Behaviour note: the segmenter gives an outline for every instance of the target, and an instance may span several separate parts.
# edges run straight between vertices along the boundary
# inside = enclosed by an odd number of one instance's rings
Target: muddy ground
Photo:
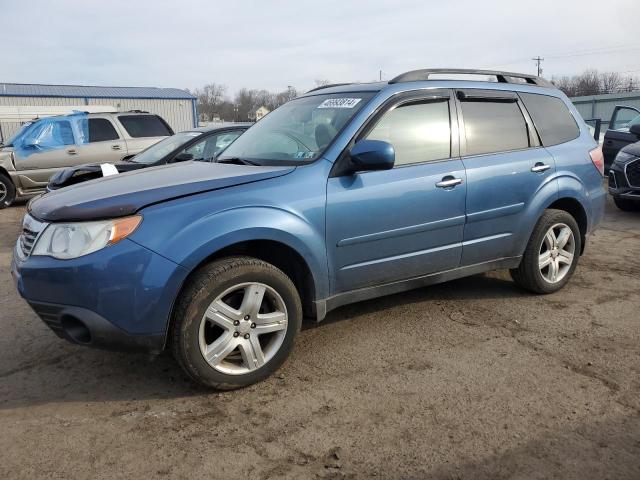
[[[346,307],[330,314],[327,322],[301,331],[292,357],[274,377],[250,388],[228,393],[211,393],[190,384],[168,354],[158,357],[104,352],[71,345],[57,338],[17,295],[9,273],[10,258],[25,206],[0,211],[0,478],[158,478],[299,479],[303,478],[474,479],[640,479],[640,214],[622,213],[609,204],[605,224],[592,236],[574,278],[563,291],[546,297],[529,295],[516,288],[505,272],[492,273]]]

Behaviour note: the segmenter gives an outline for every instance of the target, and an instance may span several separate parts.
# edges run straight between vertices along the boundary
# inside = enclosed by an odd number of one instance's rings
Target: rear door
[[[633,134],[629,132],[630,127],[635,124],[640,124],[640,110],[633,107],[623,106],[616,106],[610,120],[609,127],[604,136],[603,151],[605,162],[605,169],[609,169],[620,149],[631,143],[637,142],[638,138]]]
[[[467,266],[520,255],[518,235],[527,227],[523,215],[525,209],[541,186],[549,181],[555,170],[555,160],[540,144],[528,114],[514,92],[490,90],[470,89],[456,91],[460,123],[462,160],[467,173],[466,221],[461,266]]]
[[[395,167],[391,170],[362,172],[329,178],[327,189],[327,245],[334,294],[362,287],[386,283],[455,268],[459,265],[464,225],[466,181],[463,165],[458,156],[456,112],[449,90],[418,93],[393,101],[384,108],[354,140],[371,139],[387,141],[393,145],[396,155]]]

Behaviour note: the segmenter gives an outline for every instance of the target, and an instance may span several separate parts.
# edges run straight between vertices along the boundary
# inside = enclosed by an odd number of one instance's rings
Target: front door
[[[372,121],[358,137],[386,141],[392,144],[395,150],[395,166],[392,170],[363,172],[330,178],[327,187],[327,243],[333,294],[373,285],[377,285],[455,268],[459,265],[465,217],[466,180],[464,167],[458,156],[457,123],[453,122],[455,112],[449,91],[433,91],[427,96],[423,93],[408,96],[389,104]]]

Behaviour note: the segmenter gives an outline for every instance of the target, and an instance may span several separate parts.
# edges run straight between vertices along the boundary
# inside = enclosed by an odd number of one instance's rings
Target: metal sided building
[[[604,94],[589,96],[572,97],[571,100],[584,119],[592,119],[599,118],[603,121],[602,131],[609,127],[609,121],[610,121],[615,107],[618,105],[633,107],[640,110],[640,91],[634,91],[622,93]]]
[[[186,91],[175,88],[137,87],[114,87],[30,84],[0,83],[0,140],[7,139],[20,128],[21,124],[35,117],[67,113],[75,109],[80,110],[87,107],[98,106],[110,107],[118,111],[142,110],[159,115],[167,121],[176,132],[197,126],[197,113],[196,98]]]

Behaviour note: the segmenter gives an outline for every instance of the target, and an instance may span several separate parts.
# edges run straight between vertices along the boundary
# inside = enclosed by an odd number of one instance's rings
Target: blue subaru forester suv
[[[30,203],[14,253],[12,272],[19,291],[42,320],[60,336],[77,344],[158,352],[169,348],[186,372],[199,383],[221,389],[237,388],[264,379],[282,364],[290,352],[304,315],[320,320],[338,306],[495,269],[510,269],[515,283],[534,293],[552,293],[563,287],[574,272],[587,237],[604,216],[603,157],[583,120],[566,97],[542,78],[506,72],[455,70],[416,70],[383,83],[335,85],[316,89],[283,105],[250,128],[213,163],[187,162],[102,178],[44,195]]]

